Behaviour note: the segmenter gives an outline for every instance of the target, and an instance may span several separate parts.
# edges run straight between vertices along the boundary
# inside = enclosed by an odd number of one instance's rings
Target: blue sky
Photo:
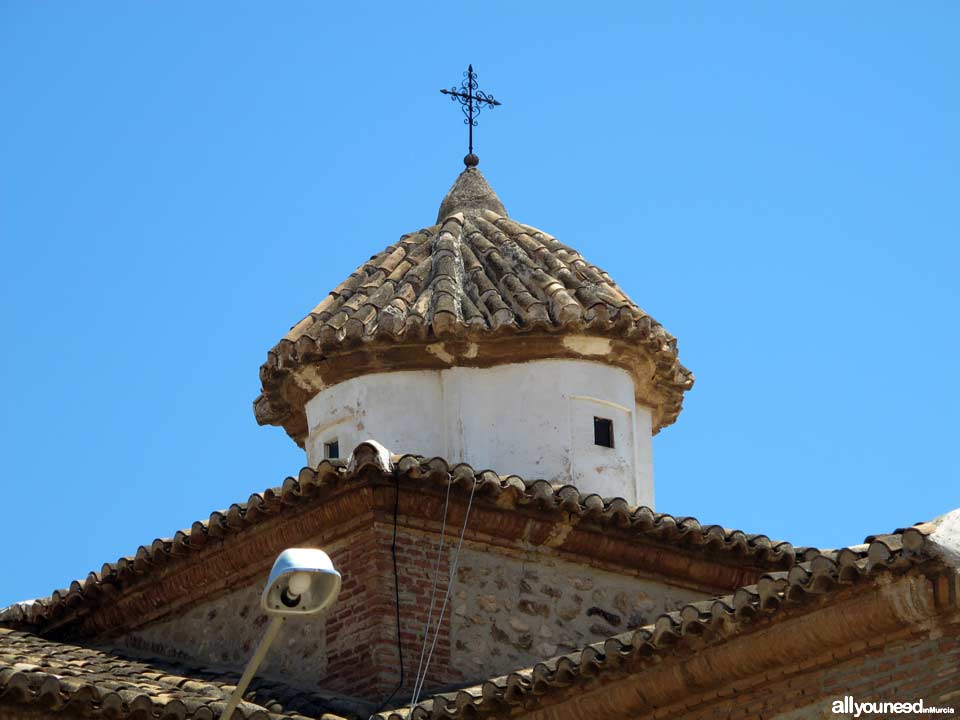
[[[0,560],[0,604],[43,594],[297,472],[305,457],[280,429],[257,427],[251,408],[265,351],[360,262],[407,233],[432,223],[442,197],[461,168],[466,131],[457,108],[437,91],[458,82],[468,61],[504,106],[482,115],[475,142],[482,169],[514,218],[545,229],[611,273],[634,300],[679,338],[681,359],[698,376],[679,421],[655,438],[656,509],[809,545],[843,546],[958,507],[958,240],[960,5],[953,3],[622,3],[37,3],[0,3],[0,158],[0,229],[4,260],[0,267],[3,518]]]

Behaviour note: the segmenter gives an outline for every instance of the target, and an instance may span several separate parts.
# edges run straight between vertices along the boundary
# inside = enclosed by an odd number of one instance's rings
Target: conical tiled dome
[[[437,224],[405,236],[359,267],[273,348],[261,369],[262,393],[254,405],[260,424],[281,424],[301,443],[306,431],[303,405],[321,388],[370,372],[455,366],[485,366],[543,358],[585,357],[627,368],[638,382],[638,399],[654,408],[656,430],[675,421],[680,410],[683,392],[693,385],[693,375],[678,362],[675,339],[633,302],[604,271],[588,263],[579,253],[538,229],[509,219],[502,204],[478,170],[472,167],[462,173],[442,203]]]

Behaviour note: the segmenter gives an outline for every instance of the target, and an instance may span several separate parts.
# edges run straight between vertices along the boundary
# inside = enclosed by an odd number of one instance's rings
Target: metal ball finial
[[[479,158],[475,153],[470,153],[464,157],[463,161],[466,167],[471,168],[476,167],[479,163]]]

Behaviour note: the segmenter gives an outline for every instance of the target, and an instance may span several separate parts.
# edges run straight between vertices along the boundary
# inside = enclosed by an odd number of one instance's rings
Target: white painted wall
[[[324,444],[337,439],[342,457],[367,438],[377,440],[395,453],[410,453],[442,457],[451,462],[467,462],[476,469],[493,469],[499,473],[574,485],[582,491],[626,498],[631,503],[653,505],[652,448],[652,418],[649,409],[636,405],[632,378],[625,370],[595,362],[579,360],[541,360],[486,368],[455,367],[444,370],[377,373],[351,379],[321,391],[306,406],[309,431],[306,446],[309,464],[314,467],[324,456]],[[610,418],[614,424],[614,448],[594,445],[594,417]]]

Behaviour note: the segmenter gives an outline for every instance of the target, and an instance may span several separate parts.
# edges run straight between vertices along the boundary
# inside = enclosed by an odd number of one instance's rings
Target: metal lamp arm
[[[252,657],[247,664],[238,684],[232,694],[225,709],[220,717],[220,720],[229,720],[242,698],[249,684],[266,655],[270,646],[279,632],[286,618],[281,614],[272,618]]]

